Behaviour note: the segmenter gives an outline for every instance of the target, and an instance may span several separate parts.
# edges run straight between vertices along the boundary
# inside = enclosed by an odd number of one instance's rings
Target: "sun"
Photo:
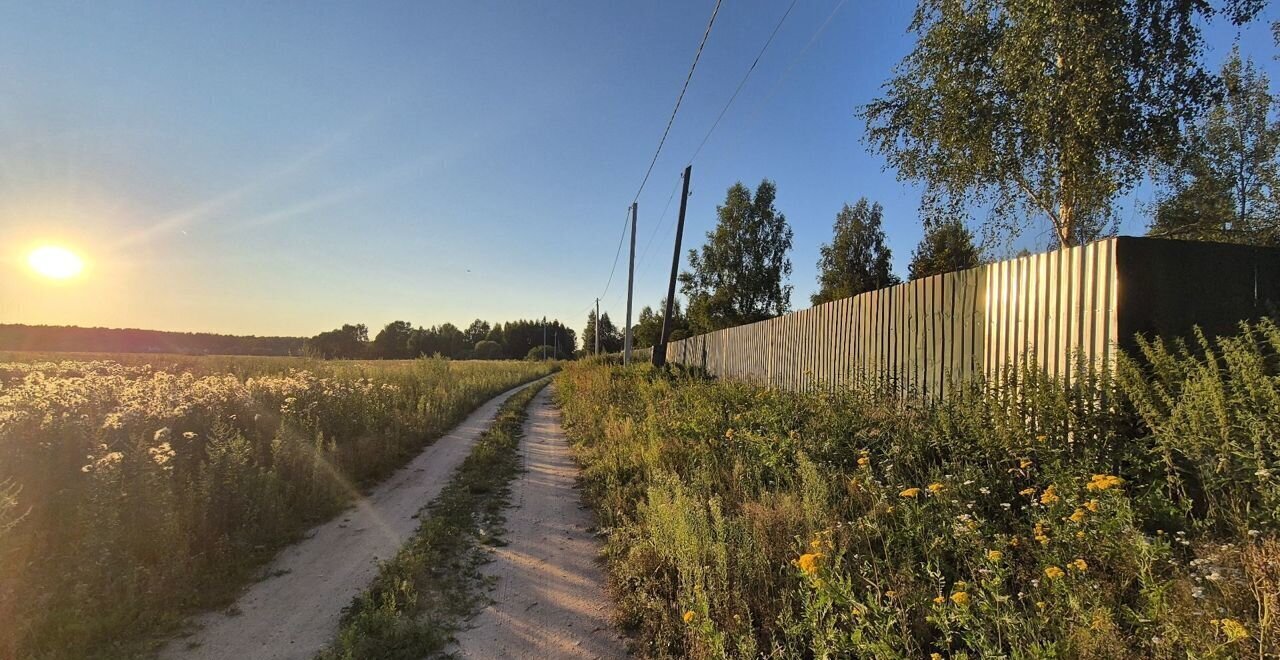
[[[81,273],[84,267],[84,262],[77,254],[67,248],[55,245],[46,245],[37,248],[28,255],[27,262],[34,272],[44,277],[59,280],[71,278]]]

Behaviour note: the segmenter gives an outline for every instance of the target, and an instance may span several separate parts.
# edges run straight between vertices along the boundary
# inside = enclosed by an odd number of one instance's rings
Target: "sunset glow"
[[[35,273],[47,278],[59,280],[68,279],[80,274],[83,270],[84,264],[82,259],[74,252],[64,247],[53,245],[47,245],[34,249],[27,258],[28,264]]]

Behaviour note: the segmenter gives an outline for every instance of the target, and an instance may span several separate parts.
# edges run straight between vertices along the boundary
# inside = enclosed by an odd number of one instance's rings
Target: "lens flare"
[[[84,267],[83,260],[75,253],[64,247],[52,245],[46,245],[33,250],[28,257],[28,264],[34,272],[44,277],[60,280],[73,277],[81,273]]]

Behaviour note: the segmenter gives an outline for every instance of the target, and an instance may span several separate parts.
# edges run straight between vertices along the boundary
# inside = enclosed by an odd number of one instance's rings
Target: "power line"
[[[658,146],[637,192],[633,199],[633,203],[637,201],[650,176],[670,131],[689,85],[701,55],[709,36],[722,2],[722,0],[717,0],[690,68]]]
[[[798,0],[793,0],[777,23],[750,66],[706,134],[694,153],[689,159],[689,163],[693,162],[707,142],[714,131],[740,93],[748,79],[771,44],[782,26],[796,5]]]

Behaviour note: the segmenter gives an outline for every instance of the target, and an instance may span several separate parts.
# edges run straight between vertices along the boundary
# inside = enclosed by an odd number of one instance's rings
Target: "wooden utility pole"
[[[659,341],[653,350],[652,362],[655,367],[664,367],[666,363],[666,347],[671,329],[671,323],[676,283],[681,253],[681,245],[686,213],[691,173],[691,165],[687,165],[683,174],[682,195],[679,211],[674,251],[661,333]]]
[[[599,356],[600,350],[600,324],[601,322],[599,308],[599,297],[595,301],[595,310],[596,312],[594,328],[595,342],[595,355]]]
[[[546,318],[544,315],[543,322],[543,327],[542,350],[542,360],[546,362],[546,347],[547,343],[546,341],[547,335]]]
[[[624,343],[624,365],[629,365],[631,361],[632,343],[632,314],[635,256],[637,209],[637,203],[633,202],[631,209],[631,230],[626,311],[625,316]]]

